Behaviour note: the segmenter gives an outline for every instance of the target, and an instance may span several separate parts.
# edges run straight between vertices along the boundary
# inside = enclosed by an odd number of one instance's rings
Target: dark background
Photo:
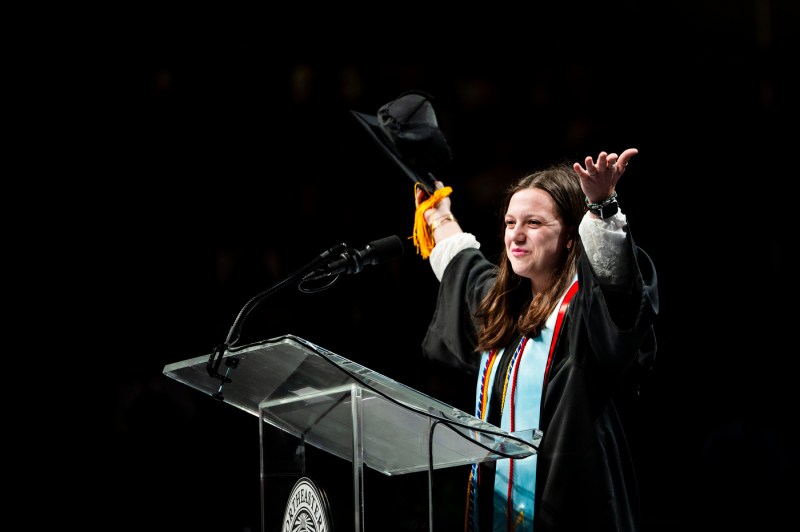
[[[238,312],[251,297],[274,285],[339,241],[356,248],[394,233],[406,243],[402,258],[343,278],[327,292],[306,295],[289,286],[264,301],[246,322],[242,344],[292,333],[471,413],[474,381],[425,362],[419,347],[433,309],[438,283],[409,240],[413,222],[413,185],[361,130],[349,111],[370,113],[409,89],[432,93],[439,123],[455,153],[451,167],[438,177],[453,188],[453,210],[464,228],[476,235],[491,258],[501,251],[498,202],[507,183],[546,164],[635,147],[640,150],[617,189],[637,243],[652,256],[658,269],[662,305],[657,327],[660,356],[632,417],[631,436],[640,466],[644,531],[773,528],[796,517],[794,409],[796,289],[789,274],[797,204],[796,92],[797,7],[789,1],[727,2],[612,2],[464,8],[465,12],[434,15],[428,8],[399,5],[385,13],[303,10],[288,12],[120,12],[77,39],[86,46],[78,57],[60,56],[89,68],[67,88],[81,94],[85,107],[71,106],[59,130],[72,160],[84,165],[66,187],[79,194],[68,219],[76,224],[61,244],[77,278],[70,319],[81,322],[82,341],[70,355],[95,353],[84,417],[92,428],[77,475],[91,475],[91,505],[82,524],[114,530],[260,530],[258,419],[162,375],[164,365],[207,354],[224,340]],[[427,476],[384,477],[367,469],[365,484],[368,529],[426,530]],[[350,466],[309,450],[309,461],[329,495],[341,530],[350,524]],[[466,470],[455,468],[435,475],[438,530],[460,530]],[[268,502],[281,513],[286,501],[277,497]],[[276,432],[276,446],[292,444]]]

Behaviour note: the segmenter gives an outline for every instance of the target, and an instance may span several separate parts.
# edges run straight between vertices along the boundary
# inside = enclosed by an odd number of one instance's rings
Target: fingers
[[[621,175],[631,158],[638,153],[638,149],[632,148],[624,150],[620,155],[614,153],[600,152],[596,161],[590,156],[587,156],[584,163],[585,169],[577,162],[573,166],[577,173],[582,177],[595,177],[599,171],[604,173],[609,169],[613,173]]]
[[[579,176],[583,178],[590,177],[594,177],[597,172],[597,166],[591,156],[587,156],[584,161],[584,166],[577,162],[573,164],[573,168]]]
[[[617,162],[623,169],[627,166],[630,160],[634,155],[638,154],[638,149],[631,148],[625,150],[620,156]]]
[[[591,156],[587,156],[585,160],[585,172],[590,176],[596,175],[597,171],[597,167],[595,165],[594,160]]]
[[[415,183],[415,192],[414,196],[415,200],[415,207],[417,207],[430,196],[426,191],[419,183]]]
[[[616,154],[613,154],[613,163],[609,167],[613,169],[613,173],[612,174],[614,179],[618,180],[624,172],[628,165],[632,157],[638,153],[638,149],[633,148],[627,149],[621,154],[617,158]],[[611,156],[609,156],[609,160],[611,160]]]
[[[430,198],[433,195],[427,193],[426,190],[417,183],[415,186],[415,207],[419,207],[420,204]],[[437,190],[441,189],[445,187],[444,183],[436,179],[434,182],[435,189]]]
[[[596,162],[594,160],[590,155],[585,158],[585,170],[581,169],[579,164],[576,168],[576,171],[581,170],[585,175],[578,172],[582,177],[594,177],[602,170],[604,171],[607,167],[607,158],[608,156],[606,152],[600,152]]]

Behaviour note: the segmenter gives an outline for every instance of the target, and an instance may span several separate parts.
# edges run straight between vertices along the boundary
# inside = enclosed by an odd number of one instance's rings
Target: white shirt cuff
[[[461,233],[451,236],[436,243],[429,256],[429,260],[434,273],[440,282],[447,266],[454,256],[461,251],[468,248],[480,249],[480,245],[475,236],[469,233]]]

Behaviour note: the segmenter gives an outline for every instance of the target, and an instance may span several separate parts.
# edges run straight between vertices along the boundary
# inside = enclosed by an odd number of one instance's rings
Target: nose
[[[521,225],[522,224],[516,224],[511,230],[512,241],[516,243],[521,243],[525,241],[525,234]]]

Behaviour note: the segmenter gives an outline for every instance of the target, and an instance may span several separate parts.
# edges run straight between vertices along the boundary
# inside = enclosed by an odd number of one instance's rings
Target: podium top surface
[[[222,355],[219,372],[231,380],[225,383],[209,374],[210,354],[166,365],[162,372],[167,376],[261,418],[266,422],[334,455],[352,461],[356,429],[360,425],[364,464],[387,475],[391,475],[449,467],[504,458],[521,459],[535,454],[542,432],[534,428],[510,434],[473,416],[297,336],[287,335],[232,349]]]

